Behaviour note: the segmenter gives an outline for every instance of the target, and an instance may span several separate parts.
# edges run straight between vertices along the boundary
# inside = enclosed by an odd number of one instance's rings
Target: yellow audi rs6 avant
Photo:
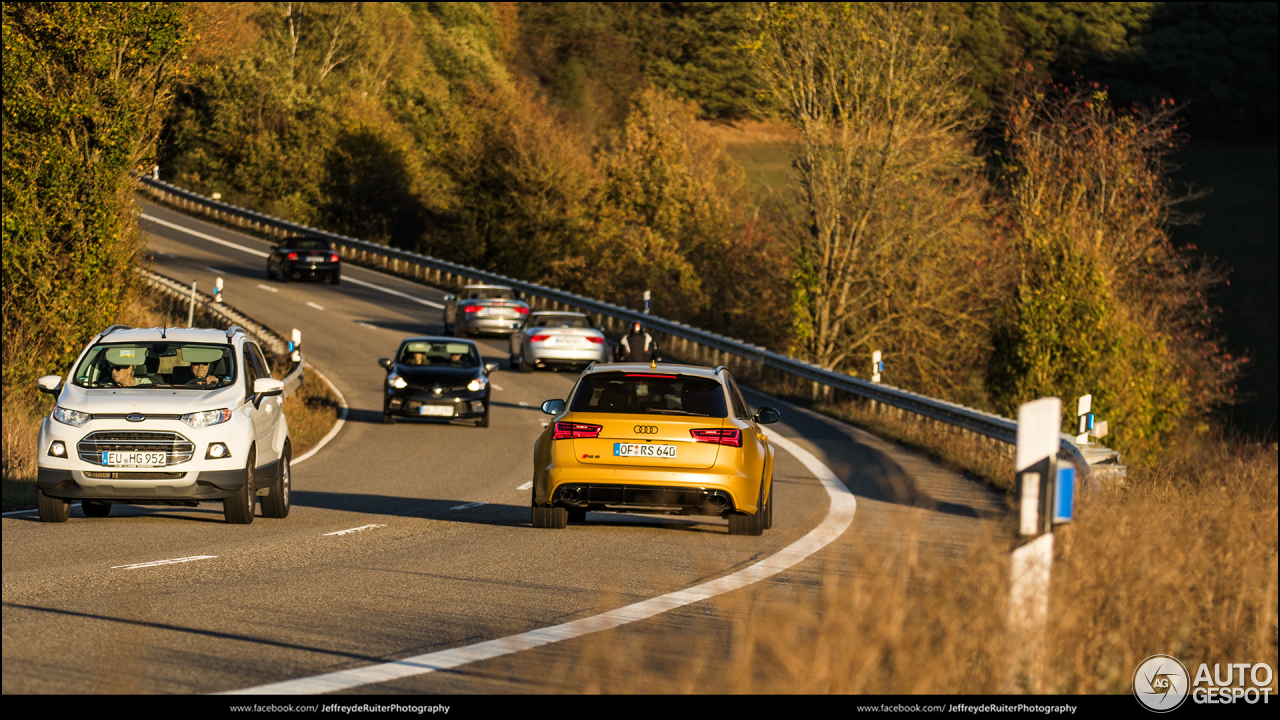
[[[774,451],[762,426],[780,420],[777,409],[763,408],[753,414],[727,369],[670,364],[626,364],[594,364],[580,376],[568,400],[547,400],[541,410],[555,417],[535,444],[531,518],[535,528],[563,528],[570,522],[584,522],[587,511],[726,516],[730,535],[759,535],[772,524]]]

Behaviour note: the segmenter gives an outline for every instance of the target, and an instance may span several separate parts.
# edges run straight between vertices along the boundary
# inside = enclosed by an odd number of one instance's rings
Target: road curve
[[[265,242],[146,203],[142,223],[156,271],[207,289],[222,276],[226,301],[278,331],[301,330],[308,360],[331,380],[351,406],[344,429],[294,474],[294,510],[286,520],[259,518],[250,526],[224,525],[219,504],[189,508],[117,508],[109,518],[90,519],[75,511],[67,524],[40,524],[32,512],[3,518],[3,693],[197,693],[241,691],[480,645],[596,617],[734,576],[802,540],[830,516],[833,505],[819,477],[791,454],[778,452],[775,526],[762,537],[729,537],[723,520],[590,513],[587,524],[553,532],[529,527],[531,448],[546,419],[537,409],[544,399],[566,396],[574,377],[563,373],[494,373],[492,427],[404,423],[382,426],[379,357],[389,356],[403,335],[440,332],[441,291],[354,266],[345,267],[343,285],[268,282],[263,274]],[[890,552],[924,528],[930,554],[954,558],[983,530],[982,516],[1002,509],[1000,498],[925,459],[840,423],[749,392],[751,403],[779,405],[784,419],[772,430],[811,455],[857,499],[857,517],[825,547],[758,581],[762,592],[816,591],[852,552]],[[347,692],[545,692],[544,653],[571,650],[572,643],[482,658],[444,673],[426,673],[343,686]],[[692,606],[648,617],[634,626],[636,632],[661,633],[687,621]],[[480,341],[486,360],[506,362],[505,340]]]

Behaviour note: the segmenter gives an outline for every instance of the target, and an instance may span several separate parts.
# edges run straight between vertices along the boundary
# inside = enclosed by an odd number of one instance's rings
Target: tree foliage
[[[1219,349],[1208,300],[1209,289],[1221,279],[1212,269],[1170,245],[1168,231],[1178,199],[1168,184],[1166,162],[1178,142],[1174,105],[1164,102],[1154,108],[1118,113],[1111,108],[1106,92],[1097,86],[1077,89],[1031,82],[1003,122],[1009,150],[1006,167],[1009,210],[1019,257],[1019,275],[1013,308],[997,335],[991,382],[1006,413],[1034,397],[1093,395],[1095,412],[1108,419],[1121,446],[1140,453],[1155,452],[1185,420],[1203,417],[1215,405],[1228,399],[1240,362]]]
[[[992,258],[981,243],[981,180],[972,147],[973,117],[960,83],[964,72],[951,62],[949,39],[928,7],[873,4],[799,4],[773,7],[763,14],[754,48],[757,72],[775,105],[804,138],[795,165],[809,217],[801,248],[797,306],[803,354],[824,367],[867,367],[873,350],[885,350],[901,381],[932,389],[954,385],[984,341],[984,309],[999,273],[979,264]]]
[[[41,374],[63,372],[89,338],[115,316],[130,287],[140,241],[129,209],[135,175],[150,167],[156,137],[168,107],[170,81],[185,68],[184,54],[191,40],[187,16],[181,6],[169,4],[61,3],[5,3],[3,7],[4,65],[3,283],[4,383],[6,396]]]

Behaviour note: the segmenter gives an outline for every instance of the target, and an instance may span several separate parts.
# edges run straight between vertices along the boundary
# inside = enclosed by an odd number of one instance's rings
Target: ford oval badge
[[[126,420],[130,422],[141,422],[145,420],[145,416],[141,414],[137,413],[133,413],[126,416]]]

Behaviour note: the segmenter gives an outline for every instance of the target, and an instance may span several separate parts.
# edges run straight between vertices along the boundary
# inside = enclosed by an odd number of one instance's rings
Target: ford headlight
[[[54,419],[62,423],[75,427],[79,427],[91,420],[92,414],[81,412],[59,406],[54,409],[52,415]]]
[[[193,428],[203,428],[219,424],[228,421],[231,416],[231,410],[226,408],[221,409],[191,413],[181,416],[180,419]]]
[[[402,389],[407,387],[407,382],[404,378],[393,372],[387,376],[387,384],[389,387],[393,387],[397,389]]]
[[[477,377],[470,382],[467,386],[467,389],[473,392],[479,391],[485,388],[487,384],[487,380],[482,377]]]

